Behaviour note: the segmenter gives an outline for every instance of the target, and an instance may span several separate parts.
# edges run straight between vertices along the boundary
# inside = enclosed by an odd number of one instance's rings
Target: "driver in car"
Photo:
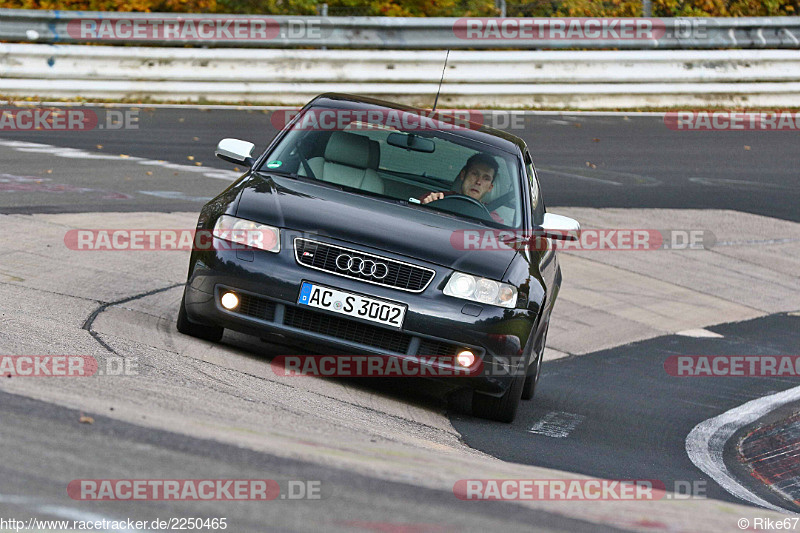
[[[479,153],[470,157],[454,182],[454,186],[461,182],[460,191],[431,192],[418,199],[424,205],[454,194],[459,194],[467,196],[479,201],[492,190],[498,169],[498,164],[495,158],[487,154]],[[490,214],[496,222],[504,224],[504,220],[493,210]]]

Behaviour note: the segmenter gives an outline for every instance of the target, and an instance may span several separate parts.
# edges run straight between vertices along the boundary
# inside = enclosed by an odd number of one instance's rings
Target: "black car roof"
[[[320,95],[311,101],[307,106],[325,106],[340,109],[373,109],[377,107],[406,111],[421,115],[428,116],[430,111],[378,99],[355,95],[340,93],[326,93]],[[516,153],[518,149],[523,152],[527,149],[524,141],[518,137],[501,130],[471,122],[472,128],[461,128],[456,131],[448,130],[449,133],[453,133],[468,139],[488,144],[509,152]]]

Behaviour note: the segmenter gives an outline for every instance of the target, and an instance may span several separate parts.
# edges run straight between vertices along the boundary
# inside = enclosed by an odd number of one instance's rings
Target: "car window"
[[[447,215],[472,219],[491,225],[519,228],[522,222],[521,197],[524,182],[520,178],[519,161],[515,155],[458,135],[457,129],[406,131],[381,124],[359,121],[340,124],[332,131],[301,127],[299,120],[264,161],[263,170],[294,174],[300,177],[309,177],[365,193],[409,202],[411,208],[416,209],[427,195],[433,192],[443,193],[446,197],[423,205]],[[468,160],[473,164],[485,163],[493,179],[490,184],[465,185],[463,178]]]

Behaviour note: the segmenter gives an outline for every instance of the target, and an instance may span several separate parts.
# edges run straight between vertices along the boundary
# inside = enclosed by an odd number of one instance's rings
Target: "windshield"
[[[457,128],[450,126],[449,131],[435,127],[407,129],[387,126],[385,111],[375,121],[363,120],[338,121],[335,128],[325,128],[319,119],[323,112],[313,107],[306,110],[290,131],[272,151],[259,170],[315,179],[361,192],[407,202],[410,208],[423,208],[496,226],[519,228],[522,224],[522,208],[519,173],[519,161],[515,155],[459,136]],[[336,110],[340,115],[348,110]]]

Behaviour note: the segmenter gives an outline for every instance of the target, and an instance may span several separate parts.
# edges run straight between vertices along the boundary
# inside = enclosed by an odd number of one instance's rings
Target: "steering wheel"
[[[452,211],[458,214],[464,214],[470,216],[492,220],[490,212],[486,205],[478,200],[469,196],[460,194],[450,194],[441,199],[435,200],[428,204],[437,204],[437,208],[443,208],[448,211]],[[446,205],[448,203],[453,203],[455,204],[465,202],[472,205],[466,214],[459,209],[448,209]],[[481,210],[477,212],[473,207],[477,207]]]

